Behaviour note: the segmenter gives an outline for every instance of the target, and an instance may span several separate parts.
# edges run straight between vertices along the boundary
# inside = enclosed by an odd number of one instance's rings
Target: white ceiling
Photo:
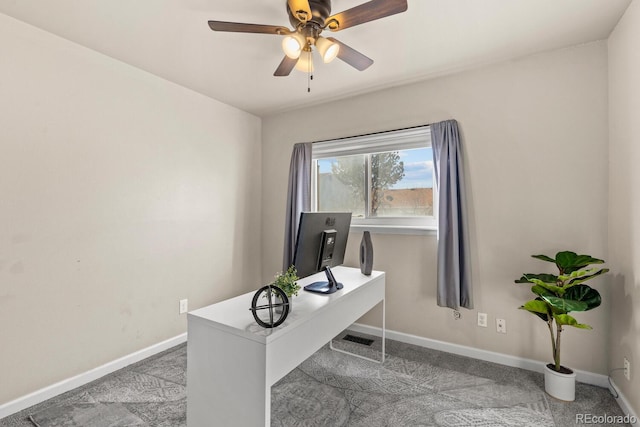
[[[212,32],[206,23],[209,19],[288,26],[285,0],[0,0],[0,12],[233,106],[260,116],[426,78],[496,61],[607,38],[632,0],[409,0],[407,12],[330,34],[376,61],[369,69],[359,72],[340,60],[320,65],[317,60],[311,92],[307,94],[307,75],[294,70],[289,77],[274,77],[273,73],[283,57],[280,36],[253,34]],[[334,0],[332,14],[360,4],[365,0]]]

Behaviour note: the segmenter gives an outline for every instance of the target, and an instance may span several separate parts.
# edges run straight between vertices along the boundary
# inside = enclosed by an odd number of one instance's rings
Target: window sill
[[[390,225],[361,225],[352,224],[350,227],[350,232],[358,232],[369,231],[373,234],[385,234],[408,235],[436,235],[438,230],[434,227],[424,226]]]

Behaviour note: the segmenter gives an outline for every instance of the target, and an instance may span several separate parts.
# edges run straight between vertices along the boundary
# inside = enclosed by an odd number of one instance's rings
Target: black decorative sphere
[[[254,295],[252,301],[251,310],[255,320],[261,326],[267,328],[273,328],[278,326],[284,322],[288,315],[290,310],[288,297],[283,290],[276,286],[267,285],[259,289]]]

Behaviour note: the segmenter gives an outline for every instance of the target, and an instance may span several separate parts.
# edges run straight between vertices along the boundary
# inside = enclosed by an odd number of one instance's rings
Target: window
[[[434,202],[438,200],[434,193],[433,161],[429,126],[420,127],[313,143],[312,208],[317,211],[349,211],[353,212],[352,227],[362,227],[396,229],[436,229]]]

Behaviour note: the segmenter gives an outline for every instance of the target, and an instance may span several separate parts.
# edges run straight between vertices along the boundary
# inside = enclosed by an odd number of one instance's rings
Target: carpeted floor
[[[272,426],[441,426],[450,427],[473,426],[558,426],[576,426],[576,414],[607,415],[624,415],[607,389],[578,383],[576,387],[576,402],[568,403],[555,400],[544,393],[542,374],[454,355],[387,340],[387,360],[381,365],[334,351],[325,346],[272,387]],[[30,427],[77,426],[87,427],[144,426],[186,427],[186,345],[183,344],[21,412],[0,420],[0,427]],[[380,343],[378,338],[371,347],[342,340],[340,336],[334,346],[375,358],[379,357]]]

